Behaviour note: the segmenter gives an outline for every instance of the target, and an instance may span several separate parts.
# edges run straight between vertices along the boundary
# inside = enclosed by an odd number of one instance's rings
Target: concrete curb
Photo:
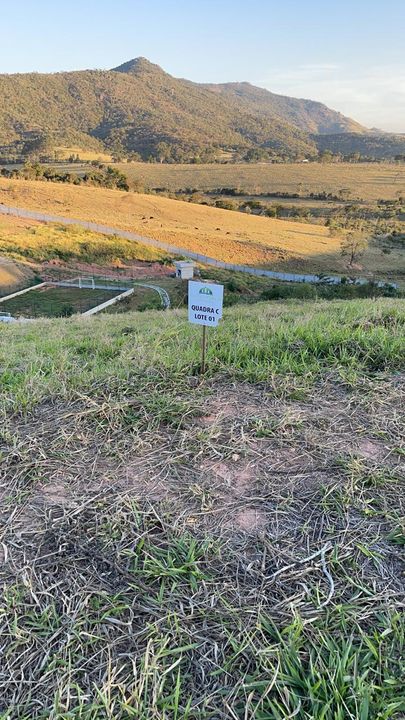
[[[116,303],[122,299],[128,297],[134,293],[135,288],[131,288],[133,289],[128,290],[113,298],[83,313],[82,312],[82,317],[95,315],[100,312],[104,309]]]
[[[32,290],[35,290],[39,288],[43,287],[48,284],[47,282],[43,282],[38,284],[31,286],[30,287],[1,298],[0,299],[0,303],[7,301],[16,297],[24,294]]]

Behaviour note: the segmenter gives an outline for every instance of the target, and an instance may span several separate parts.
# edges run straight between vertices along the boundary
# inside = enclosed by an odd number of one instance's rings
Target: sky
[[[0,0],[0,73],[43,72],[114,67],[134,57],[143,56],[160,65],[170,74],[199,82],[247,81],[277,93],[318,100],[368,126],[405,134],[405,0],[272,0],[12,0]]]

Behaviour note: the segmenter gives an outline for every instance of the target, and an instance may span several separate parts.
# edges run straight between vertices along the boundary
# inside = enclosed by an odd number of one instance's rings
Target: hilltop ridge
[[[211,84],[203,85],[218,95],[234,100],[241,106],[252,109],[267,118],[278,117],[298,127],[302,130],[312,134],[337,134],[349,132],[363,134],[371,132],[359,123],[337,111],[328,108],[325,104],[311,100],[285,96],[271,92],[263,88],[255,86],[248,82],[241,82],[237,83]]]
[[[291,160],[317,157],[319,150],[333,148],[334,152],[350,152],[360,136],[364,153],[375,150],[377,157],[392,157],[397,153],[405,152],[405,137],[380,134],[377,142],[367,143],[376,136],[374,132],[320,103],[278,95],[246,83],[230,83],[221,85],[201,84],[173,77],[157,65],[142,57],[136,57],[110,70],[88,70],[47,74],[32,73],[0,76],[0,161],[44,155],[55,147],[76,147],[110,152],[116,156],[129,156],[166,162],[196,162],[218,160],[224,156],[233,160]]]
[[[139,56],[123,63],[118,66],[111,69],[112,72],[119,72],[129,74],[140,74],[146,72],[157,72],[162,75],[166,75],[165,71],[157,64],[153,63],[143,56]]]

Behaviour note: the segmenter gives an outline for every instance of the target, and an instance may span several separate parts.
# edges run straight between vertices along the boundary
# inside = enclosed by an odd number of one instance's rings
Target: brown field
[[[28,265],[14,261],[8,257],[0,255],[0,294],[4,294],[5,289],[10,293],[19,288],[26,285],[28,280],[32,277],[32,271]],[[27,223],[17,218],[9,218],[0,215],[0,241],[11,238],[15,233],[22,233],[26,232],[25,228]]]
[[[71,147],[55,147],[55,151],[57,151],[60,159],[68,159],[72,155],[79,155],[80,159],[84,161],[88,161],[99,160],[102,162],[111,162],[112,158],[111,154],[106,153],[102,151],[94,150],[84,150],[76,146]]]
[[[128,230],[226,261],[265,267],[277,270],[313,272],[347,272],[346,260],[340,256],[340,238],[331,238],[326,227],[303,223],[271,219],[177,201],[161,197],[94,188],[16,180],[0,180],[0,202],[21,207],[102,223]],[[378,244],[372,243],[357,269],[360,273],[389,278],[401,277],[405,268],[404,250],[394,250],[385,256]],[[16,221],[8,219],[8,223]]]
[[[17,286],[23,282],[25,278],[25,275],[19,266],[19,265],[10,260],[6,258],[0,257],[0,287],[5,286],[14,287],[12,286]]]
[[[162,164],[129,163],[117,166],[131,179],[140,181],[147,187],[165,187],[172,191],[188,188],[207,191],[223,187],[238,187],[252,194],[267,192],[298,192],[302,195],[324,191],[334,193],[343,188],[351,190],[353,196],[369,201],[381,199],[396,199],[400,194],[405,195],[405,165],[368,163],[356,164],[347,163],[331,164],[314,163],[275,164],[178,165]]]

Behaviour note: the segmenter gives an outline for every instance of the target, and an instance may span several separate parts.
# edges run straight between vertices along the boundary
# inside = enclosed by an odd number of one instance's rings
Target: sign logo
[[[223,295],[224,286],[213,283],[208,284],[194,281],[189,281],[188,288],[188,312],[189,322],[207,326],[216,327],[219,321],[222,317]]]

